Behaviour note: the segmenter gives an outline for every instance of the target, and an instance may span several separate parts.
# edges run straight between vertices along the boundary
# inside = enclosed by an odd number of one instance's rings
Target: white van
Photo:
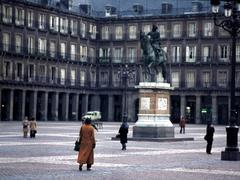
[[[88,118],[89,118],[93,121],[97,121],[101,120],[101,113],[98,111],[90,111],[86,113],[82,118],[83,121]]]

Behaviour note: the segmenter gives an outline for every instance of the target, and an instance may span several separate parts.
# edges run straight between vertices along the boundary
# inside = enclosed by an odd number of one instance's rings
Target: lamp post
[[[124,101],[123,106],[123,113],[122,120],[123,122],[127,122],[128,120],[128,115],[127,98],[127,91],[128,83],[128,79],[130,79],[134,78],[135,72],[129,68],[127,64],[125,64],[121,72],[121,68],[119,71],[119,75],[120,73],[122,78],[123,92]]]
[[[238,124],[237,119],[235,99],[235,77],[236,55],[236,39],[238,35],[239,32],[240,34],[240,21],[239,17],[240,7],[240,0],[225,0],[224,7],[224,14],[226,18],[220,22],[218,22],[217,17],[219,14],[220,0],[211,0],[212,11],[214,16],[214,24],[219,27],[223,28],[225,30],[230,33],[232,39],[231,70],[231,75],[230,80],[231,78],[230,98],[231,102],[230,107],[230,118],[226,127],[227,138],[227,142],[226,146],[225,151],[222,151],[221,155],[221,159],[224,160],[240,160],[240,154],[238,146],[238,133],[239,129],[237,125]]]

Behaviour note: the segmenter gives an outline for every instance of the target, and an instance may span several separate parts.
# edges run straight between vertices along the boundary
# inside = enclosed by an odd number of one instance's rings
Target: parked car
[[[97,121],[101,120],[101,112],[97,111],[90,111],[86,113],[82,118],[83,121],[88,118],[89,118],[93,121]]]

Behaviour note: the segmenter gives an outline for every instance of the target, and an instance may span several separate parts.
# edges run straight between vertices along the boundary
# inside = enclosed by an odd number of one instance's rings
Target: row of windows
[[[47,55],[53,58],[59,57],[63,59],[67,59],[74,60],[80,59],[80,61],[87,61],[87,57],[94,58],[96,57],[96,49],[92,47],[89,47],[89,52],[87,45],[79,45],[72,42],[69,46],[67,42],[61,41],[58,43],[54,40],[48,40],[44,37],[39,37],[37,41],[37,49],[36,46],[35,39],[32,35],[27,37],[27,46],[23,48],[23,36],[19,34],[15,34],[15,45],[11,46],[10,34],[6,32],[3,32],[3,36],[2,42],[4,51],[10,51],[10,48],[14,46],[13,50],[17,53],[23,53],[23,49],[25,48],[29,54],[34,54],[37,52],[43,55]],[[122,63],[126,56],[130,63],[136,62],[137,58],[137,47],[128,47],[125,54],[124,48],[120,46],[118,47],[114,47],[111,52],[111,49],[107,47],[101,47],[99,50],[99,58],[103,61],[109,61],[109,58],[112,58],[115,63]],[[180,45],[174,45],[170,47],[170,55],[166,46],[162,48],[168,53],[171,60],[171,62],[178,63],[182,61],[182,57],[185,56],[186,62],[196,62],[199,55],[197,52],[199,47],[196,45],[192,44],[185,47],[185,48]],[[201,57],[203,62],[211,62],[213,59],[213,45],[201,45]],[[218,59],[224,62],[229,61],[230,53],[230,49],[229,45],[225,44],[219,44],[218,47]],[[237,62],[240,62],[240,45],[236,45],[236,56]]]
[[[4,80],[12,80],[14,75],[16,81],[22,81],[26,80],[32,82],[36,81],[39,82],[49,82],[55,84],[59,84],[63,85],[67,84],[73,86],[80,84],[81,86],[85,86],[87,81],[91,82],[91,86],[95,87],[96,83],[96,70],[92,69],[89,73],[90,73],[90,79],[87,79],[87,72],[84,68],[79,70],[72,68],[69,69],[65,67],[61,67],[41,65],[29,64],[25,67],[22,62],[17,62],[14,64],[9,61],[4,61],[3,68],[3,76]],[[110,77],[111,76],[113,77],[113,86],[117,87],[121,85],[121,70],[115,68],[112,75],[106,70],[101,70],[99,74],[99,79],[101,86],[108,86]],[[200,85],[197,81],[197,75],[196,71],[192,70],[188,70],[185,72],[184,83],[185,83],[184,87],[190,88],[194,88]],[[228,70],[217,70],[217,86],[225,88],[229,87],[229,74]],[[213,79],[211,71],[205,70],[201,72],[201,86],[207,88],[213,86]],[[171,73],[171,82],[172,86],[177,88],[182,87],[181,73],[180,71],[173,70]],[[130,78],[128,78],[128,85],[133,87],[136,83],[136,74],[132,73]],[[240,87],[240,71],[236,71],[236,87]],[[14,65],[14,71],[12,70]],[[24,79],[26,75],[27,79]]]
[[[41,30],[46,30],[47,26],[51,32],[59,32],[65,34],[69,33],[76,36],[80,33],[81,37],[86,37],[87,27],[87,23],[83,21],[79,21],[75,19],[70,19],[66,17],[59,17],[56,15],[49,15],[42,13],[35,14],[33,10],[27,10],[25,19],[25,10],[19,7],[15,7],[15,24],[21,26],[25,25],[30,28],[34,28],[36,26]],[[167,38],[171,34],[171,38],[181,38],[185,29],[187,29],[187,37],[191,38],[195,38],[201,33],[205,37],[212,37],[214,34],[214,25],[212,21],[203,21],[202,24],[193,21],[189,21],[184,29],[183,22],[172,22],[170,30],[167,23],[156,23],[158,27],[160,34],[160,38]],[[101,39],[106,40],[110,39],[111,34],[114,34],[114,39],[118,40],[122,40],[126,33],[123,25],[107,26],[105,25],[101,27]],[[2,5],[3,16],[3,20],[4,23],[12,23],[12,7],[8,5]],[[127,33],[128,35],[128,39],[138,39],[138,34],[139,30],[137,24],[128,25]],[[96,39],[97,29],[95,24],[90,23],[88,28],[90,35],[91,39]],[[144,24],[142,27],[142,31],[146,33],[151,31],[152,24]],[[221,28],[219,28],[219,34],[222,36],[228,36],[229,34]],[[37,19],[37,24],[36,24],[35,19]],[[202,25],[202,29],[200,28]]]
[[[50,31],[55,32],[59,32],[63,34],[67,34],[69,33],[74,36],[76,36],[79,34],[84,38],[86,37],[87,27],[87,23],[83,21],[79,21],[75,19],[69,19],[66,17],[59,17],[56,15],[51,15],[47,16],[47,14],[43,13],[41,13],[35,14],[33,10],[29,10],[25,13],[24,9],[23,9],[19,7],[15,7],[15,24],[18,26],[25,26],[25,25],[29,28],[33,28],[38,27],[38,29],[45,31],[48,27]],[[3,15],[1,20],[5,23],[12,23],[13,19],[12,12],[12,7],[8,5],[3,5],[2,8]],[[91,39],[96,39],[96,35],[97,31],[96,26],[95,24],[90,23],[88,29],[88,33],[89,31]],[[37,24],[35,20],[35,19],[37,19]],[[25,15],[26,13],[26,17],[25,19]],[[79,26],[80,28],[77,27]]]

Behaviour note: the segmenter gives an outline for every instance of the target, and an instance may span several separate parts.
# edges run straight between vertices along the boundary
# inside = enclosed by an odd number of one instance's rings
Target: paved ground
[[[5,180],[42,179],[40,180],[51,179],[66,179],[70,180],[74,179],[107,180],[126,180],[130,179],[147,180],[194,180],[240,180],[240,162],[220,161],[220,153],[225,147],[225,126],[216,126],[212,155],[206,155],[205,150],[206,143],[203,139],[205,132],[205,126],[199,125],[188,125],[186,129],[186,135],[179,134],[179,126],[175,127],[175,137],[194,137],[195,141],[179,142],[136,142],[130,141],[127,145],[127,151],[121,151],[121,144],[117,141],[111,141],[111,137],[115,136],[119,127],[120,123],[104,123],[104,128],[96,132],[97,143],[95,151],[95,163],[91,171],[86,171],[85,166],[82,172],[78,172],[78,164],[76,163],[77,153],[73,151],[74,142],[78,134],[80,123],[74,122],[38,122],[38,133],[36,139],[22,138],[21,122],[0,122],[0,179]],[[132,136],[132,125],[131,123],[129,136]]]

